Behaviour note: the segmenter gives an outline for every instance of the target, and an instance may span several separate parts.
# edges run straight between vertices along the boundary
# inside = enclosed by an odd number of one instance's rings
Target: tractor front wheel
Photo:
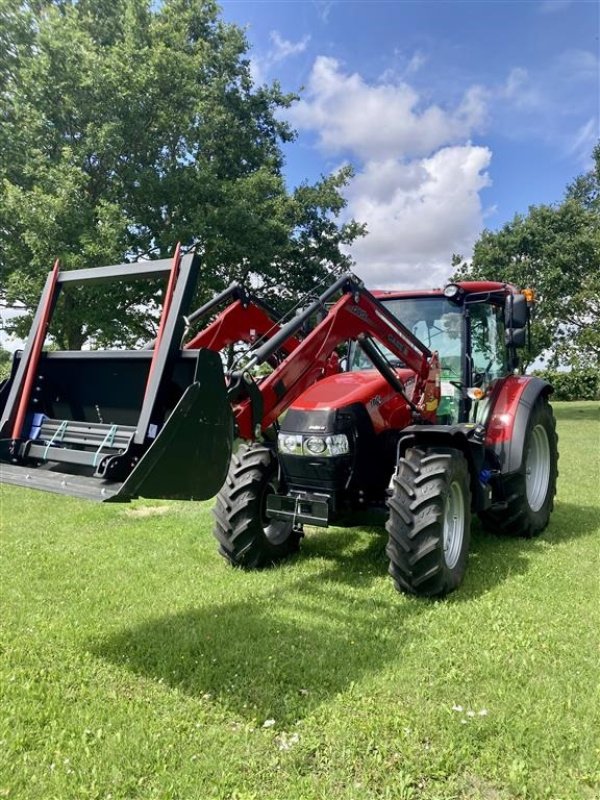
[[[480,517],[485,528],[496,534],[509,536],[530,538],[539,534],[547,526],[553,506],[558,472],[557,465],[558,457],[556,425],[551,406],[545,397],[540,397],[532,409],[526,428],[522,464],[518,471],[504,479],[504,492],[506,499],[506,508],[481,512]]]
[[[266,514],[266,497],[278,490],[278,470],[276,457],[270,449],[259,443],[248,444],[242,444],[232,457],[227,478],[216,499],[214,514],[216,521],[214,533],[219,543],[219,552],[230,564],[248,569],[257,569],[271,565],[298,551],[302,531],[290,523],[267,519]]]
[[[386,551],[390,561],[389,571],[398,591],[428,597],[447,595],[461,584],[466,569],[470,539],[471,499],[469,469],[464,454],[455,450],[426,450],[411,448],[400,460],[397,471],[392,480],[391,495],[388,500],[389,517],[386,526],[389,537]]]

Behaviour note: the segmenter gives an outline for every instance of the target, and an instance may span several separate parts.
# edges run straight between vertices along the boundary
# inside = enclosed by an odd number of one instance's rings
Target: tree
[[[568,186],[563,201],[555,205],[531,206],[527,215],[518,215],[498,231],[485,230],[475,245],[471,264],[464,263],[461,257],[454,257],[453,266],[459,268],[455,277],[500,279],[523,287],[530,286],[536,290],[537,299],[534,323],[532,327],[532,348],[529,356],[532,361],[544,351],[551,365],[600,366],[600,142],[593,151],[594,168]]]
[[[56,256],[66,269],[169,256],[178,240],[187,249],[195,247],[203,259],[198,302],[235,280],[259,274],[266,293],[294,297],[350,263],[339,249],[364,231],[357,223],[338,224],[337,219],[345,204],[339,192],[352,174],[346,169],[289,193],[282,175],[282,146],[296,136],[279,114],[296,100],[277,85],[255,87],[251,81],[247,42],[240,28],[222,21],[214,0],[167,0],[159,6],[147,0],[0,0],[0,247],[2,251],[1,299],[9,304],[22,303],[30,310],[37,302],[43,281]],[[64,292],[52,332],[60,345],[78,349],[90,335],[101,344],[130,343],[153,332],[153,315],[162,287],[147,283],[122,287],[108,298],[104,291],[90,289]],[[13,329],[22,335],[29,323],[20,319]]]
[[[0,344],[0,382],[9,376],[10,372],[11,358],[11,353],[6,350]]]

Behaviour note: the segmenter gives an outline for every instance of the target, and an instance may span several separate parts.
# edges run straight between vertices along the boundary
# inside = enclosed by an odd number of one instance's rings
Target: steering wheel
[[[483,371],[478,371],[473,373],[473,385],[478,386],[483,383],[485,379],[489,374],[490,369],[494,362],[494,359],[492,358],[485,367]]]

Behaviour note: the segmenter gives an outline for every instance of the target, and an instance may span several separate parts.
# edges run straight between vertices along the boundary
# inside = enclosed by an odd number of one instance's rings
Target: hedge
[[[591,368],[574,370],[567,372],[560,372],[553,370],[542,370],[534,371],[533,374],[546,380],[554,387],[553,399],[569,401],[582,400],[600,400],[600,370]]]

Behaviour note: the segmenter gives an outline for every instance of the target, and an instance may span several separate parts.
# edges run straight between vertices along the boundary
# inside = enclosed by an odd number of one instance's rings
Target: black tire
[[[388,500],[389,517],[386,526],[389,537],[386,551],[390,561],[389,571],[398,590],[405,593],[427,597],[443,596],[457,588],[462,581],[466,570],[470,538],[471,510],[471,497],[469,467],[463,454],[455,450],[426,450],[414,448],[407,450],[392,481],[392,493]],[[446,514],[454,512],[460,514],[451,521]]]
[[[504,478],[504,491],[507,507],[498,511],[490,510],[480,513],[480,518],[485,528],[493,533],[506,536],[531,538],[540,534],[546,527],[553,509],[558,473],[558,440],[554,415],[546,397],[539,397],[531,411],[527,425],[523,450],[523,462],[518,472]],[[545,449],[544,438],[546,443],[546,480],[543,474],[541,480],[546,486],[538,486],[538,490],[532,489],[531,482],[532,453]]]
[[[266,497],[277,490],[277,461],[271,449],[259,443],[242,444],[232,457],[226,481],[216,498],[214,535],[220,543],[219,552],[230,564],[248,569],[257,569],[269,566],[298,551],[302,531],[288,523],[268,520],[265,515]]]

